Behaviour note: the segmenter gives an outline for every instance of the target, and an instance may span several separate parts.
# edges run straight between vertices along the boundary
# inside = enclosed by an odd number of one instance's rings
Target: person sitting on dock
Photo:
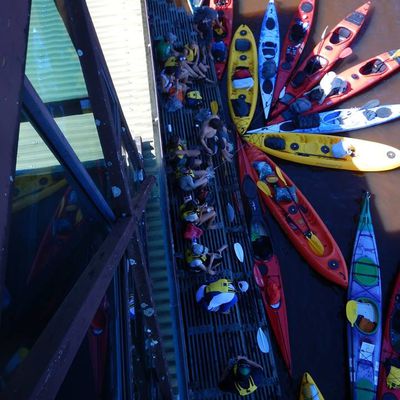
[[[167,159],[173,168],[188,167],[194,169],[199,168],[203,161],[197,158],[201,153],[199,149],[188,149],[185,142],[176,134],[172,134],[169,139],[166,146],[167,152]]]
[[[227,129],[223,122],[218,115],[212,115],[203,121],[200,130],[200,141],[202,145],[208,154],[213,155],[217,153],[218,148],[220,147],[223,158],[230,163],[233,159],[233,153],[232,155],[233,146],[230,140],[229,134]]]
[[[230,360],[228,366],[222,375],[218,384],[220,390],[230,393],[238,394],[241,396],[246,396],[255,392],[263,380],[264,375],[262,366],[254,362],[243,356],[239,356]]]
[[[207,185],[212,178],[214,178],[214,171],[208,167],[207,170],[194,170],[186,167],[176,169],[176,176],[178,183],[179,187],[184,191],[191,191],[197,188]]]
[[[196,291],[196,300],[206,311],[228,314],[233,306],[237,303],[238,299],[237,293],[239,291],[243,293],[247,291],[249,287],[248,283],[245,281],[238,281],[238,289],[236,289],[232,282],[227,279],[220,279],[216,281],[208,284],[203,285]]]
[[[206,203],[199,205],[198,201],[192,199],[190,195],[185,197],[184,202],[180,207],[180,216],[185,222],[192,223],[197,226],[200,226],[207,223],[207,228],[213,228],[213,223],[216,217],[216,213],[213,207],[208,206]]]
[[[215,275],[216,273],[215,269],[221,264],[222,255],[222,251],[229,247],[225,244],[219,248],[216,252],[209,252],[209,249],[203,245],[197,242],[193,242],[191,247],[186,250],[185,257],[186,265],[190,271],[199,272],[203,271],[211,275]],[[216,263],[214,263],[215,260],[220,260]]]

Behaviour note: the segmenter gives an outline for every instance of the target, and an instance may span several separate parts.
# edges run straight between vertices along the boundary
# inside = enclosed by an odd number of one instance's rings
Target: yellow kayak
[[[298,163],[322,167],[368,172],[373,171],[382,171],[394,169],[400,167],[400,151],[392,146],[370,141],[345,137],[313,134],[313,135],[297,133],[266,133],[262,134],[245,135],[245,139],[266,153],[280,158]]]
[[[227,84],[228,102],[230,114],[232,120],[236,126],[240,135],[244,134],[247,130],[251,122],[255,112],[258,95],[258,59],[256,43],[253,33],[247,25],[242,24],[237,29],[232,39],[228,61]]]
[[[324,400],[324,398],[321,393],[319,389],[312,378],[311,375],[306,372],[303,376],[301,386],[299,400]]]

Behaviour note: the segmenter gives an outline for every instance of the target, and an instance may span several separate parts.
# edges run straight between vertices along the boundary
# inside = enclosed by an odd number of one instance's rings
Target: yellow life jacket
[[[173,57],[175,56],[171,57],[170,57],[165,61],[164,66],[165,67],[174,67],[178,66],[178,61],[177,57]]]
[[[194,179],[195,177],[193,170],[187,168],[181,169],[183,168],[178,168],[175,173],[176,179],[178,179],[186,175],[192,176]]]
[[[255,384],[253,379],[250,375],[249,380],[249,386],[248,388],[244,388],[237,383],[235,381],[235,387],[238,392],[240,396],[246,396],[254,392],[257,388],[256,384]]]
[[[192,62],[196,59],[197,55],[197,53],[196,49],[191,48],[189,45],[186,45],[185,48],[187,51],[186,57],[187,61]]]
[[[217,292],[224,293],[231,292],[235,292],[235,290],[233,290],[228,286],[232,282],[226,279],[220,279],[218,280],[207,285],[205,289],[205,293]]]
[[[186,256],[185,258],[187,263],[189,264],[193,261],[197,259],[199,259],[204,263],[207,259],[207,255],[205,254],[200,255],[196,255],[189,249],[187,249],[186,252]]]
[[[400,388],[400,368],[398,368],[392,365],[390,368],[389,374],[388,374],[386,379],[387,387],[390,389],[396,389]]]

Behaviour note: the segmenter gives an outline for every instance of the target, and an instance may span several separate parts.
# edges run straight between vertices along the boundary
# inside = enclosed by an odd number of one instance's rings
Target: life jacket
[[[187,61],[192,62],[196,59],[197,55],[197,49],[194,49],[189,46],[190,45],[186,45],[185,48],[187,51],[186,57]]]
[[[390,368],[390,370],[386,378],[386,383],[388,388],[391,389],[399,389],[400,387],[400,368],[394,367],[396,366],[391,365]]]
[[[186,175],[188,175],[194,178],[195,178],[194,171],[189,168],[178,168],[176,171],[175,175],[176,179],[178,179]]]
[[[199,255],[193,253],[189,247],[188,249],[186,249],[185,259],[188,264],[189,264],[195,260],[200,260],[204,263],[207,259],[207,254],[203,254]]]
[[[173,56],[167,59],[164,64],[164,67],[177,67],[179,64],[177,57]]]
[[[248,384],[249,382],[249,387],[247,388],[243,388],[239,383],[235,382],[234,384],[237,391],[240,396],[246,396],[256,391],[257,389],[257,387],[252,377],[250,376],[249,375]]]
[[[199,213],[198,206],[194,202],[190,202],[190,204],[183,204],[180,208],[180,214],[182,219],[187,222],[194,222],[198,221],[199,217]]]
[[[232,282],[226,279],[220,279],[207,285],[205,289],[205,295],[216,292],[221,293],[235,292],[236,291],[229,286]]]

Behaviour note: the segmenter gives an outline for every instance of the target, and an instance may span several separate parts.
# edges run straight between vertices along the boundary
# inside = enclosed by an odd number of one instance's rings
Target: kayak
[[[393,104],[374,107],[365,107],[340,109],[302,116],[298,116],[291,120],[249,131],[246,134],[253,134],[273,132],[315,133],[324,134],[339,133],[366,128],[378,125],[400,118],[400,104]]]
[[[214,29],[213,34],[213,43],[222,42],[225,50],[229,49],[232,37],[233,21],[233,0],[210,0],[210,8],[214,9],[218,12],[218,16],[219,20],[223,27],[223,31],[222,35]],[[214,62],[217,78],[221,80],[226,67],[227,61],[227,53],[224,59],[220,61],[214,57]]]
[[[291,354],[285,297],[284,292],[279,262],[274,250],[270,232],[264,218],[264,211],[259,201],[257,191],[257,186],[251,176],[251,166],[243,150],[239,154],[239,161],[240,179],[243,196],[246,207],[246,214],[253,252],[253,274],[261,293],[264,306],[277,343],[285,363],[291,374]]]
[[[244,142],[239,147],[239,152],[244,151],[251,166],[251,177],[257,184],[263,202],[280,225],[292,243],[313,269],[327,279],[343,287],[347,287],[348,281],[347,267],[341,251],[327,228],[310,203],[287,175],[264,153],[250,144]]]
[[[324,398],[321,393],[318,387],[309,373],[305,372],[303,376],[301,384],[299,399],[300,400],[324,400]]]
[[[260,90],[265,119],[268,119],[269,112],[271,107],[273,94],[277,75],[277,68],[279,64],[280,48],[280,42],[279,23],[275,4],[273,0],[269,0],[269,2],[262,22],[260,34],[258,50],[259,70],[259,78]]]
[[[356,235],[350,270],[350,278],[348,292],[348,301],[346,307],[346,314],[348,319],[347,330],[350,379],[352,398],[370,400],[376,399],[382,331],[381,314],[381,285],[380,270],[377,249],[370,211],[370,194],[367,192],[364,198]]]
[[[276,81],[273,95],[272,106],[276,103],[282,90],[286,85],[292,74],[298,62],[310,34],[314,16],[315,6],[315,0],[301,0],[297,9],[290,23],[282,46]]]
[[[286,133],[273,132],[269,133],[246,135],[245,139],[256,146],[263,151],[274,156],[297,163],[329,168],[341,169],[366,172],[391,170],[400,167],[400,150],[388,145],[375,142],[348,137],[314,134],[312,135],[300,133]]]
[[[237,29],[233,37],[229,52],[228,65],[227,91],[228,103],[231,118],[237,129],[240,134],[244,134],[248,128],[254,115],[256,107],[258,94],[258,73],[257,50],[255,39],[253,34],[249,27],[242,24]]]
[[[334,79],[341,80],[340,87],[331,91],[329,86],[326,98],[323,91],[319,85],[306,94],[306,99],[311,102],[311,109],[308,109],[304,114],[316,113],[337,105],[385,79],[400,69],[400,49],[385,52],[360,63],[352,67],[337,75]],[[282,122],[288,115],[293,116],[292,112],[288,109],[288,113],[284,111],[283,115],[275,119],[273,123]]]
[[[400,367],[399,363],[400,357],[400,328],[399,324],[400,320],[400,273],[398,273],[396,279],[393,292],[389,303],[384,330],[382,342],[382,349],[381,351],[378,390],[378,399],[400,399],[400,382],[399,377]]]
[[[326,35],[322,34],[321,40],[299,66],[293,74],[293,78],[286,87],[285,94],[279,101],[274,109],[271,113],[271,119],[275,118],[283,112],[296,98],[300,97],[306,92],[316,86],[325,74],[332,69],[334,65],[339,59],[344,58],[351,54],[351,50],[349,47],[358,34],[365,21],[367,15],[371,7],[371,2],[370,0],[348,15],[341,21]]]

